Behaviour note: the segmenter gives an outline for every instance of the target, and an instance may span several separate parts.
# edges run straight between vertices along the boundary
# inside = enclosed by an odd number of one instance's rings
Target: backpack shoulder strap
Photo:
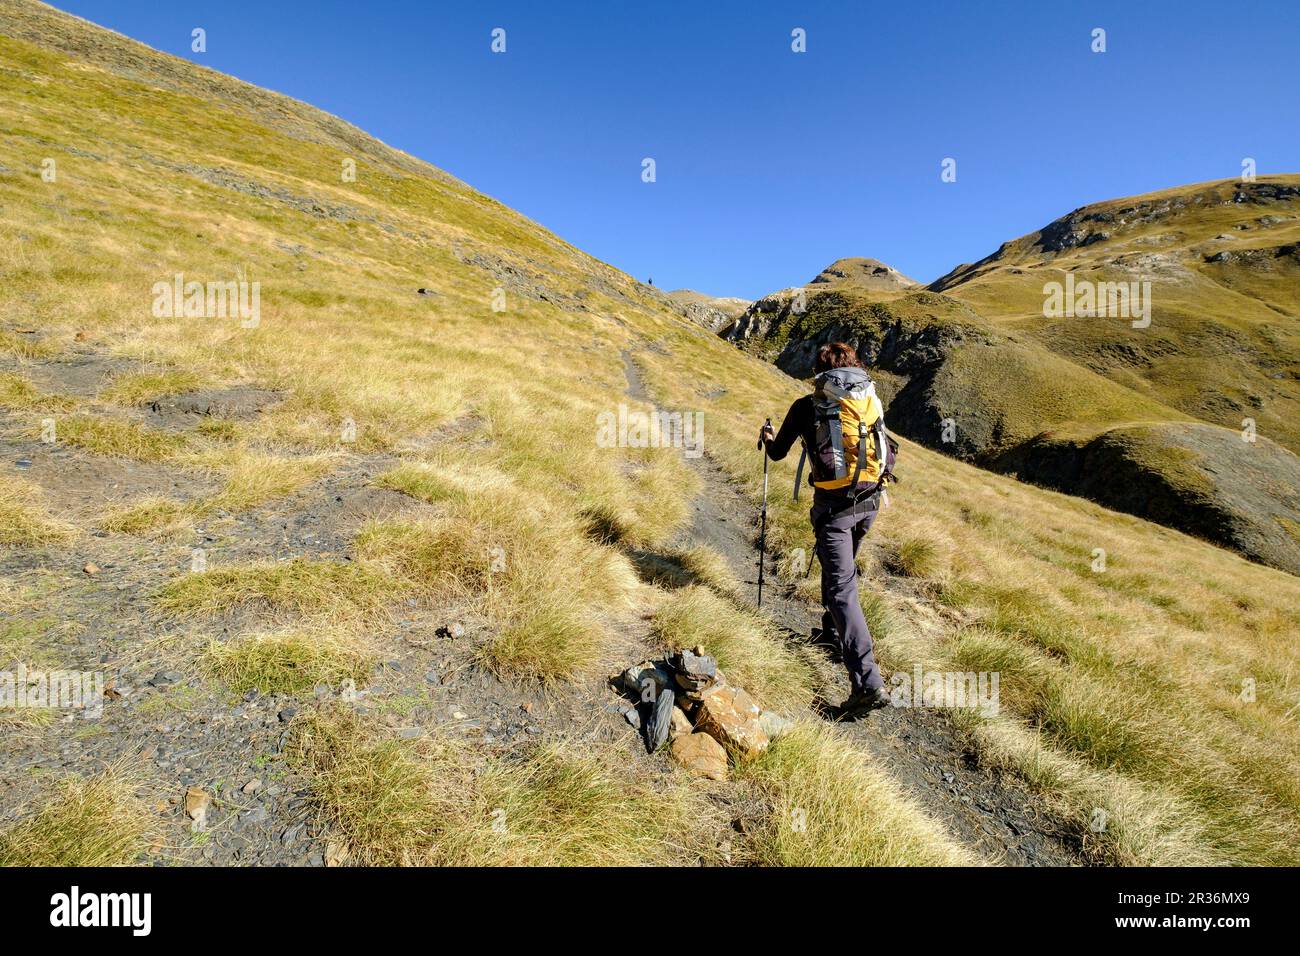
[[[857,458],[854,472],[852,480],[849,486],[849,490],[856,490],[860,476],[862,470],[866,459],[866,450],[867,430],[865,422],[860,419],[858,423],[858,433]]]

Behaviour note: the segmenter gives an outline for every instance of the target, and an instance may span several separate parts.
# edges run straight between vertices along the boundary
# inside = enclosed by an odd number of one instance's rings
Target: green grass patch
[[[188,443],[184,436],[154,429],[132,421],[84,415],[72,415],[56,421],[56,439],[99,456],[126,458],[145,463],[163,462],[176,456],[186,450]]]
[[[158,605],[163,611],[183,615],[210,614],[248,608],[307,615],[320,612],[341,613],[375,612],[400,594],[401,588],[376,569],[356,564],[296,558],[286,562],[255,562],[189,573],[174,579],[163,587],[158,597]]]
[[[0,866],[69,867],[96,867],[129,865],[146,849],[149,818],[146,810],[134,796],[131,780],[119,770],[111,769],[89,779],[71,778],[62,784],[59,794],[31,815],[0,831]]]
[[[167,369],[124,373],[115,377],[99,396],[102,400],[126,407],[137,407],[147,405],[160,397],[193,391],[203,386],[203,379],[195,373],[178,369]]]
[[[591,620],[590,611],[572,602],[565,602],[562,595],[539,594],[532,609],[500,630],[489,642],[483,652],[485,659],[492,668],[506,675],[546,682],[571,678],[591,666],[593,657],[600,649],[604,635],[601,628]]]
[[[338,687],[348,680],[358,687],[365,684],[373,670],[378,656],[357,639],[323,629],[315,631],[301,631],[248,635],[224,642],[210,642],[205,655],[205,669],[233,691],[241,694],[254,688],[264,694],[301,694],[321,685]]]

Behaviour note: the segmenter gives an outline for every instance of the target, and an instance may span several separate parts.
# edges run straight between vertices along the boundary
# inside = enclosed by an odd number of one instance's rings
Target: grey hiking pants
[[[822,631],[824,635],[837,637],[854,692],[883,687],[883,680],[873,654],[873,642],[859,599],[858,579],[855,559],[859,546],[876,518],[876,499],[872,498],[837,514],[822,525],[816,539],[816,549],[821,571],[821,590],[823,609]],[[815,496],[810,516],[815,529],[824,514],[844,507],[843,499]]]

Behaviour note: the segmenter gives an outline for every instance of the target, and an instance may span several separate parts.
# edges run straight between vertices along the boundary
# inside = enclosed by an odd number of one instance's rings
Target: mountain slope
[[[900,708],[891,722],[844,731],[816,720],[813,695],[834,693],[822,651],[749,609],[749,588],[688,534],[706,484],[691,449],[609,441],[601,421],[651,406],[703,416],[703,454],[753,500],[762,470],[752,445],[758,421],[781,412],[805,386],[693,324],[657,294],[456,180],[319,112],[157,52],[35,3],[0,0],[0,648],[4,664],[104,672],[102,718],[52,721],[45,712],[0,713],[6,774],[0,782],[0,862],[99,862],[478,864],[733,863],[931,864],[986,860],[900,782],[918,763],[905,745],[895,765],[857,740],[881,727],[922,727],[1022,782],[1024,818],[1048,821],[1081,859],[1128,863],[1295,862],[1300,830],[1294,643],[1300,583],[1169,530],[999,477],[907,443],[897,500],[871,537],[864,601],[889,670],[998,671],[1004,690],[998,713]],[[703,785],[640,745],[606,676],[687,635],[701,635],[730,678],[798,724],[727,783]],[[811,545],[806,510],[774,492],[768,536],[792,600],[806,594],[797,563]],[[178,273],[184,283],[260,282],[257,319],[208,306],[161,308]],[[961,801],[934,772],[929,802]],[[775,465],[772,489],[789,488],[793,466]],[[630,385],[625,357],[642,370],[644,394]],[[63,775],[92,776],[93,784],[54,787]],[[667,609],[682,630],[662,633]]]
[[[1007,244],[975,265],[959,267],[929,287],[966,302],[992,322],[1025,331],[1057,353],[1196,418],[1239,431],[1245,418],[1254,419],[1257,431],[1293,451],[1300,451],[1300,175],[1262,177],[1253,182],[1230,180],[1188,186],[1083,207],[1037,231]],[[1150,327],[1136,328],[1122,317],[1048,319],[1043,317],[1044,283],[1063,281],[1067,272],[1091,281],[1149,281],[1152,285]]]
[[[760,300],[721,334],[800,376],[809,375],[816,346],[835,337],[853,341],[877,370],[891,396],[891,421],[901,433],[969,460],[1191,532],[1293,573],[1300,573],[1300,457],[1295,456],[1300,392],[1300,272],[1295,272],[1295,242],[1300,229],[1300,176],[1192,186],[1083,208],[918,291],[905,291],[882,300],[877,292],[844,289],[810,296],[802,313],[786,291]],[[1067,290],[1101,289],[1110,312],[1109,283],[1137,284],[1149,283],[1150,314],[1044,317],[1052,282]]]

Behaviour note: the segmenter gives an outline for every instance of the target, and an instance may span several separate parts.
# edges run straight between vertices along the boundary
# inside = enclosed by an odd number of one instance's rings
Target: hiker
[[[784,459],[797,438],[804,445],[794,489],[797,501],[805,459],[810,466],[809,482],[815,487],[810,515],[816,539],[816,554],[821,568],[822,636],[840,646],[853,691],[840,709],[841,718],[857,718],[890,703],[873,651],[872,638],[860,603],[855,555],[876,517],[887,481],[892,480],[893,459],[897,446],[884,428],[883,409],[871,381],[852,346],[836,341],[820,347],[815,363],[814,393],[795,400],[777,432],[764,424],[759,439],[772,461]]]

